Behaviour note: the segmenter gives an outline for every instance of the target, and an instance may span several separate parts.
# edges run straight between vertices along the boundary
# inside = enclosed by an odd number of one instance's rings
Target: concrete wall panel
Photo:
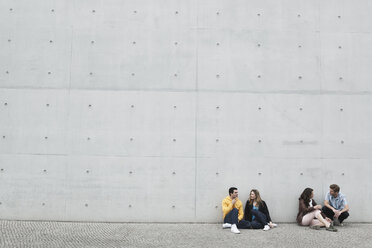
[[[301,32],[297,33],[285,32],[276,32],[274,31],[269,33],[261,31],[241,30],[237,31],[228,29],[210,29],[199,31],[200,42],[199,44],[200,54],[198,62],[200,74],[199,79],[199,86],[201,89],[266,91],[275,90],[320,90],[320,62],[319,58],[320,46],[318,35]],[[301,36],[310,37],[307,42],[300,38]]]
[[[372,155],[368,151],[371,144],[372,132],[370,127],[372,110],[371,100],[370,96],[352,96],[329,96],[325,98],[324,109],[324,113],[328,118],[323,118],[324,135],[323,133],[324,145],[324,156],[328,158],[357,158],[370,159]],[[358,111],[352,111],[357,106]]]
[[[2,103],[1,110],[2,117],[0,121],[2,128],[2,141],[0,144],[4,152],[14,154],[66,154],[67,114],[68,114],[67,95],[65,91],[55,90],[7,90],[1,89],[1,96]]]
[[[319,5],[320,17],[320,30],[323,32],[333,32],[346,33],[350,32],[365,33],[371,32],[372,28],[371,24],[369,20],[369,12],[372,7],[370,2],[366,0],[355,2],[348,0],[341,2],[335,0],[330,1],[320,1]]]
[[[38,155],[25,155],[3,154],[0,157],[1,170],[0,168],[1,200],[0,207],[3,213],[1,218],[8,219],[30,219],[34,220],[38,219],[51,220],[61,220],[65,217],[66,201],[66,182],[67,162],[65,156],[60,156],[46,155],[42,156]]]
[[[3,40],[4,56],[1,65],[5,73],[2,74],[1,86],[11,88],[36,88],[40,87],[49,88],[65,88],[69,87],[69,65],[71,58],[70,54],[71,42],[71,29],[55,27],[42,28],[26,27],[22,26],[14,30],[11,30]]]
[[[192,29],[185,29],[169,31],[165,28],[150,29],[143,27],[129,26],[109,29],[102,32],[98,30],[90,29],[80,29],[74,30],[74,35],[72,71],[72,88],[123,89],[195,89],[195,69],[196,65],[195,46],[195,31]]]
[[[322,136],[322,98],[318,96],[288,95],[273,95],[267,94],[263,97],[255,94],[244,94],[240,93],[230,94],[220,93],[222,94],[200,94],[199,107],[200,105],[198,128],[200,132],[198,143],[199,153],[202,156],[224,156],[225,152],[232,152],[236,155],[247,158],[252,157],[304,157],[313,158],[322,156],[322,144],[318,141]],[[281,121],[272,122],[273,119]]]
[[[369,34],[339,33],[334,34],[325,34],[321,36],[321,44],[322,49],[321,54],[321,62],[324,69],[322,75],[322,84],[325,90],[342,91],[370,91],[371,86],[368,80],[370,75],[369,69],[366,65],[371,63],[371,53],[367,50],[363,49],[364,45],[371,42],[371,37]]]
[[[132,156],[158,156],[195,157],[195,93],[138,92],[120,92],[108,91],[104,92],[94,91],[78,91],[70,94],[70,133],[72,142],[71,151],[75,154],[86,154]]]

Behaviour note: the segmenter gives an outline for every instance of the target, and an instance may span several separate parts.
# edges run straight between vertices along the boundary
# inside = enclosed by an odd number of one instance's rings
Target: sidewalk
[[[363,248],[372,247],[372,224],[346,223],[344,227],[340,227],[338,232],[333,233],[323,230],[312,230],[306,227],[301,227],[294,224],[280,224],[277,228],[268,231],[256,230],[241,230],[241,234],[232,234],[229,229],[222,229],[222,224],[173,224],[119,223],[88,223],[66,222],[12,221],[6,221],[0,220],[0,247],[45,247],[49,248],[57,247],[162,247],[254,247],[277,248],[281,247],[292,248],[321,247],[350,248],[354,247]]]

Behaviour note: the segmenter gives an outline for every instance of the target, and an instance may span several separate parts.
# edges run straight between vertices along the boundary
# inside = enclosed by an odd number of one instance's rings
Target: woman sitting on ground
[[[249,221],[250,222],[253,229],[259,229],[268,230],[277,226],[277,224],[273,223],[272,223],[268,208],[267,207],[266,202],[261,199],[259,191],[256,189],[252,189],[250,192],[250,196],[246,203],[244,215],[245,220]]]
[[[325,226],[326,230],[334,232],[338,230],[334,228],[331,220],[324,215],[321,211],[322,206],[317,204],[313,199],[314,195],[313,189],[309,188],[306,188],[301,195],[299,199],[299,211],[296,219],[298,224],[304,226],[309,226],[314,229],[320,229],[320,227]]]

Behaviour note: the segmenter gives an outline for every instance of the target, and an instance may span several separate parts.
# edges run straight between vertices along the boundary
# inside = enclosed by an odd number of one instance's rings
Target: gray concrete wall
[[[368,197],[372,172],[372,71],[372,38],[371,3],[367,0],[354,1],[288,0],[263,1],[191,0],[98,0],[52,1],[0,0],[0,219],[101,221],[210,222],[221,221],[221,202],[230,186],[238,186],[241,198],[245,203],[251,188],[258,188],[268,205],[274,221],[294,221],[297,209],[297,198],[305,187],[314,187],[316,199],[321,203],[330,183],[339,183],[351,206],[350,221],[372,221],[372,215],[368,208],[372,203]]]

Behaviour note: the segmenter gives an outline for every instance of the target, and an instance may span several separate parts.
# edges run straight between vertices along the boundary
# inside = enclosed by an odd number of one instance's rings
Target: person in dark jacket
[[[313,199],[314,195],[313,189],[309,188],[306,188],[301,195],[299,199],[299,209],[296,220],[299,225],[305,226],[309,226],[314,229],[320,229],[321,226],[325,226],[326,230],[335,232],[337,229],[333,227],[332,221],[328,218],[321,212],[322,206],[317,204]]]
[[[264,231],[268,230],[277,226],[277,224],[273,223],[272,222],[269,212],[268,208],[265,202],[261,199],[259,191],[256,189],[252,189],[250,192],[250,196],[246,203],[244,215],[245,220],[250,221],[253,229],[259,229],[263,228]],[[264,222],[260,221],[260,219],[264,219]],[[258,218],[256,217],[261,217],[262,218]],[[254,211],[258,211],[258,213],[256,212]]]

